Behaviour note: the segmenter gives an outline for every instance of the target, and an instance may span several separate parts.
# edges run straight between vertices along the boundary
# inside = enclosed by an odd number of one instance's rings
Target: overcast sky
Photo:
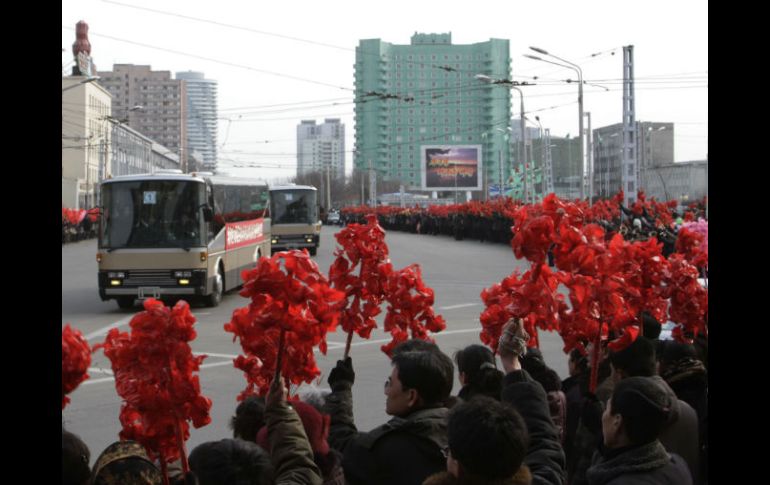
[[[591,112],[593,129],[622,121],[622,46],[633,45],[636,83],[636,121],[675,122],[675,161],[706,159],[708,128],[708,9],[706,0],[648,0],[644,2],[552,0],[520,1],[392,0],[388,1],[326,2],[299,0],[281,2],[176,0],[153,1],[67,0],[62,5],[62,73],[71,73],[75,23],[82,19],[88,23],[93,58],[98,70],[111,70],[113,63],[149,64],[155,70],[204,72],[207,78],[218,80],[220,169],[236,175],[271,179],[292,177],[295,173],[296,125],[303,119],[341,118],[346,127],[346,170],[351,171],[353,140],[353,80],[356,45],[360,39],[378,38],[394,44],[408,44],[413,33],[452,33],[453,44],[484,42],[491,38],[510,39],[513,80],[540,83],[525,89],[525,110],[535,116],[556,136],[575,135],[578,129],[577,86],[562,81],[577,78],[574,71],[522,57],[534,45],[581,66],[585,81],[607,87],[584,87],[584,110]],[[513,116],[518,116],[519,95],[512,93]],[[257,168],[230,168],[233,164],[250,165]]]

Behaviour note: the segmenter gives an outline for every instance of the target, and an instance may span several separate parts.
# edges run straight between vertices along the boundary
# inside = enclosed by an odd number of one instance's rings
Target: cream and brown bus
[[[320,242],[321,223],[317,198],[317,189],[311,186],[297,185],[286,185],[282,186],[270,186],[270,194],[271,242],[272,252],[294,249],[308,249],[310,255],[316,255]]]
[[[97,256],[99,293],[102,300],[115,299],[120,308],[131,308],[137,299],[156,298],[168,300],[202,300],[209,306],[218,306],[224,292],[242,286],[241,271],[254,266],[259,256],[270,256],[270,220],[266,215],[269,194],[267,184],[258,180],[214,176],[209,173],[185,174],[177,170],[163,170],[152,174],[120,176],[102,182],[98,251]]]

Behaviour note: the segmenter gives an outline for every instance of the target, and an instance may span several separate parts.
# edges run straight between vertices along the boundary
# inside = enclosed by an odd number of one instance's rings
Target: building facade
[[[622,185],[621,165],[622,161],[623,124],[615,124],[593,130],[594,194],[602,198],[611,197],[621,189]],[[674,163],[674,123],[644,122],[636,122],[636,129],[634,133],[638,171],[636,179],[639,186],[634,188],[634,192],[640,189],[647,191],[645,183],[651,179],[642,174],[654,167],[666,166]]]
[[[187,140],[189,152],[197,151],[203,159],[203,170],[207,171],[216,172],[217,164],[217,130],[218,126],[217,103],[217,81],[210,79],[205,79],[204,73],[200,72],[187,71],[187,72],[176,72],[176,80],[185,80],[187,99]]]
[[[302,120],[297,127],[297,176],[308,173],[317,172],[325,173],[328,169],[330,178],[344,179],[345,173],[345,125],[337,118],[329,118],[319,125],[313,120]]]
[[[172,79],[170,71],[152,71],[149,65],[115,64],[112,71],[99,71],[100,83],[109,91],[113,100],[113,116],[120,121],[179,155],[182,162],[182,171],[187,169],[184,162],[187,158],[187,104],[186,81]]]
[[[112,123],[112,130],[111,143],[112,152],[110,168],[108,175],[119,176],[152,173],[159,169],[179,169],[179,157],[170,150],[122,123]]]
[[[111,111],[112,98],[109,92],[95,82],[86,82],[86,77],[80,76],[62,77],[62,206],[67,208],[90,209],[95,205],[98,184],[104,175],[110,163],[110,155],[111,133],[109,119]]]
[[[509,40],[491,39],[486,42],[464,45],[452,45],[451,33],[435,34],[414,33],[410,45],[396,45],[377,39],[360,40],[356,52],[355,75],[355,134],[354,165],[357,170],[373,169],[378,177],[401,182],[410,191],[421,190],[421,147],[425,145],[482,145],[484,186],[507,179],[510,173],[510,153],[507,135],[511,109],[510,90],[502,85],[486,84],[475,78],[478,73],[497,79],[511,79]]]
[[[708,160],[698,160],[650,166],[642,171],[641,180],[645,191],[645,195],[649,198],[653,197],[660,201],[679,200],[682,205],[701,199],[708,194]]]

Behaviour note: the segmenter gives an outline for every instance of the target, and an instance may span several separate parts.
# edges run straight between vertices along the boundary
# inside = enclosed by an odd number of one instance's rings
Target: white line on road
[[[447,335],[474,332],[480,331],[480,328],[468,328],[438,332],[440,333],[431,334],[432,337],[439,337],[443,335]],[[391,338],[374,340],[366,340],[352,343],[350,347],[379,344],[389,342]],[[232,359],[224,361],[211,363],[201,365],[199,369],[205,369],[229,365],[233,365]],[[108,377],[99,379],[89,379],[82,383],[82,386],[114,381],[114,377]],[[205,354],[214,357],[233,359],[238,356],[227,354],[218,354],[202,352],[194,352],[195,355]],[[339,349],[345,346],[345,342],[337,342],[329,341],[327,344],[328,349]],[[95,368],[89,368],[89,371],[110,373],[112,372]],[[319,352],[319,349],[314,349],[314,352]]]
[[[237,355],[226,354],[222,354],[205,352],[193,352],[194,355],[206,355],[210,357],[219,358],[233,359],[237,358]]]
[[[481,305],[481,303],[468,303],[466,304],[461,304],[449,306],[441,307],[437,309],[439,310],[448,310],[467,307],[476,306]]]
[[[128,324],[135,315],[131,315],[108,326],[95,331],[85,336],[86,340],[90,340],[107,334],[111,329],[119,327]]]
[[[99,373],[103,374],[114,375],[113,374],[112,370],[99,368],[91,367],[87,369],[89,373]]]

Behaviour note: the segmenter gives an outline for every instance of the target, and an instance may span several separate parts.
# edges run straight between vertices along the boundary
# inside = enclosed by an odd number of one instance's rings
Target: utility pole
[[[376,200],[377,196],[376,181],[376,172],[373,167],[373,163],[371,159],[369,159],[369,170],[370,188],[369,193],[372,204],[372,207],[376,208],[377,204]]]
[[[545,155],[543,179],[544,188],[543,193],[544,195],[554,191],[553,182],[553,176],[552,159],[550,137],[550,129],[544,129],[545,137],[544,141],[545,145]]]
[[[586,135],[587,147],[588,172],[589,178],[589,205],[593,205],[594,183],[593,176],[594,178],[593,156],[592,138],[591,123],[591,113],[586,111],[587,123],[587,131]]]

